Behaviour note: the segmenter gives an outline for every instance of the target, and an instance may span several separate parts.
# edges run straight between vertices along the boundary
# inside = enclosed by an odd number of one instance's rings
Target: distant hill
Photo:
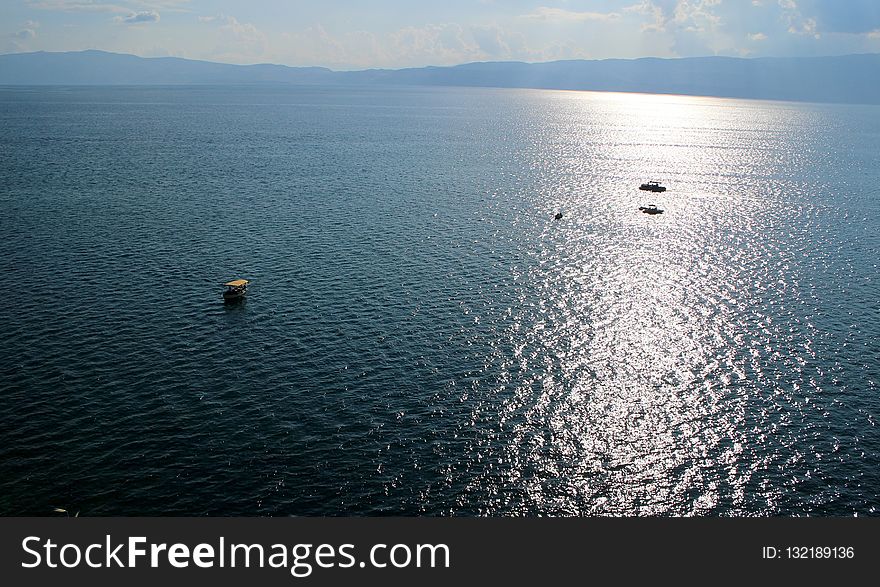
[[[145,85],[168,84],[214,84],[271,82],[280,83],[321,83],[325,77],[334,75],[330,69],[317,67],[295,68],[279,65],[262,64],[245,66],[184,59],[171,57],[150,58],[93,50],[77,52],[43,52],[10,54],[0,55],[0,85]]]
[[[119,85],[281,83],[300,84],[389,84],[531,88],[666,93],[783,100],[880,104],[880,54],[870,54],[824,57],[742,59],[723,57],[668,59],[647,58],[631,60],[614,59],[593,61],[581,60],[540,63],[502,62],[473,63],[451,67],[429,67],[394,70],[373,70],[338,72],[318,67],[290,67],[278,65],[234,65],[174,58],[147,58],[92,50],[79,52],[55,53],[40,52],[0,55],[0,85]]]

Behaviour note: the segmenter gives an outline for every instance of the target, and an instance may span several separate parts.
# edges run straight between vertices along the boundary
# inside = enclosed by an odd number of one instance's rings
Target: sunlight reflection
[[[535,266],[527,279],[541,301],[517,326],[515,360],[522,373],[541,365],[543,377],[524,381],[506,407],[507,418],[516,424],[511,451],[529,500],[548,512],[579,514],[702,514],[712,512],[723,499],[729,511],[740,507],[753,469],[739,466],[746,443],[744,372],[761,367],[738,350],[749,327],[731,310],[750,290],[749,277],[735,265],[741,254],[737,239],[751,237],[762,204],[752,171],[762,157],[762,143],[775,132],[772,117],[746,107],[731,108],[729,101],[695,97],[557,92],[541,124],[532,128],[536,169],[545,180],[535,204],[540,210],[566,210],[566,223],[542,228],[534,249]],[[660,179],[671,188],[664,194],[647,194],[636,187],[648,179]],[[636,210],[649,199],[667,210],[663,216],[649,217]],[[737,184],[736,200],[723,189]],[[747,139],[749,149],[738,148]]]

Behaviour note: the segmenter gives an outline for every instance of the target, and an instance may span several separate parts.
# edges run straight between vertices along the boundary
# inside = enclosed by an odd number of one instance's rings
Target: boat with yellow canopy
[[[226,289],[223,293],[223,299],[226,301],[234,301],[239,300],[245,297],[247,293],[247,287],[250,282],[244,279],[237,279],[223,284]]]

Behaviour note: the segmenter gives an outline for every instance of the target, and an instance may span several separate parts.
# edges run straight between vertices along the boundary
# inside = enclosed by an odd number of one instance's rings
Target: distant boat
[[[642,206],[638,209],[644,213],[653,215],[658,214],[662,214],[663,210],[658,208],[655,204],[650,204],[647,206]]]
[[[563,214],[562,212],[558,212],[555,216],[555,220],[559,220],[563,218]]]
[[[237,301],[243,299],[247,293],[248,280],[238,279],[223,284],[226,289],[223,293],[223,297],[224,301],[229,302]]]
[[[639,188],[641,190],[656,192],[664,192],[667,188],[663,186],[657,181],[649,181],[649,182],[641,184]]]

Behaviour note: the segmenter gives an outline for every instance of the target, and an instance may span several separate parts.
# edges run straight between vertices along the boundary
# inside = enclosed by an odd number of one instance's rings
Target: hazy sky
[[[292,65],[322,65],[337,69],[446,65],[472,61],[503,60],[539,61],[574,58],[620,58],[718,55],[755,56],[828,55],[880,51],[880,0],[436,0],[432,2],[393,0],[356,1],[352,0],[0,0],[0,33],[3,37],[3,52],[80,50],[91,48],[149,56],[174,56],[237,63],[271,62]]]

